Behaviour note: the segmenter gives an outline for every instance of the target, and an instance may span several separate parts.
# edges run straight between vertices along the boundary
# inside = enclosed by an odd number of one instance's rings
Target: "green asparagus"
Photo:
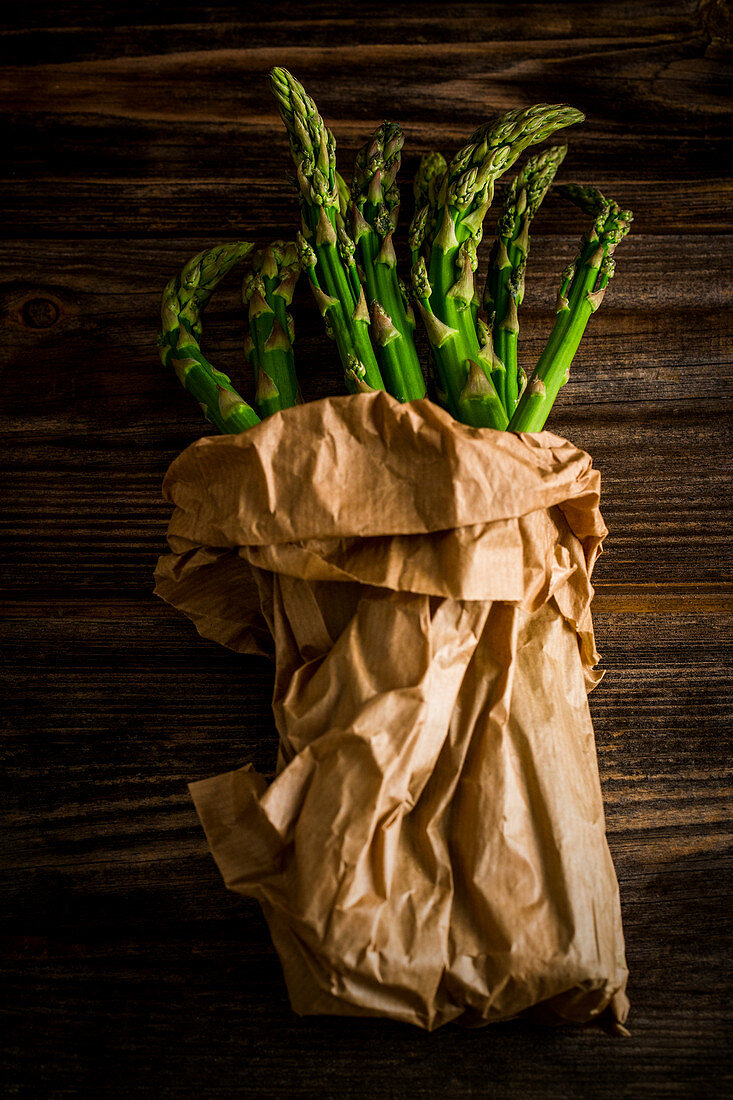
[[[260,415],[264,417],[282,409],[295,405],[298,399],[298,388],[292,347],[293,321],[286,308],[291,304],[300,269],[295,242],[274,241],[266,247],[250,254],[247,273],[243,283],[243,300],[248,309],[250,331],[245,342],[245,357],[254,366],[256,389],[255,401]]]
[[[336,170],[335,141],[303,85],[283,68],[274,68],[269,80],[289,137],[300,199],[301,223],[296,242],[277,241],[256,250],[246,242],[218,246],[196,255],[164,290],[159,354],[222,432],[237,432],[259,422],[259,416],[238,394],[227,375],[215,369],[200,351],[201,315],[216,284],[237,263],[248,258],[243,294],[250,319],[244,354],[256,372],[256,407],[263,418],[300,400],[292,350],[293,326],[289,310],[299,271],[305,269],[328,336],[335,342],[351,394],[386,389],[402,402],[423,398],[426,390],[414,339],[413,301],[417,304],[431,345],[433,394],[455,417],[474,427],[518,431],[540,431],[568,372],[584,330],[614,273],[614,249],[629,229],[633,217],[594,188],[571,185],[558,190],[594,219],[577,258],[562,275],[555,324],[529,381],[517,361],[518,309],[523,299],[531,223],[566,153],[562,144],[530,157],[508,188],[481,304],[476,291],[477,250],[497,179],[513,165],[523,150],[584,117],[572,107],[542,104],[512,111],[479,127],[449,163],[437,152],[422,157],[413,184],[415,210],[408,236],[411,259],[411,290],[398,277],[394,240],[401,200],[396,182],[404,142],[401,127],[384,121],[358,152],[351,187]]]
[[[425,224],[425,231],[432,240],[436,228],[437,214],[437,202],[441,186],[447,170],[447,163],[443,155],[437,151],[431,151],[421,158],[413,183],[414,206],[416,213],[416,217],[423,217]]]
[[[336,177],[335,140],[323,121],[314,102],[297,79],[283,68],[274,68],[270,75],[270,85],[289,136],[291,152],[296,168],[301,207],[302,223],[299,245],[317,305],[336,344],[344,369],[347,388],[354,393],[365,386],[370,389],[385,389],[369,334],[369,312],[354,258],[355,244],[340,224],[339,187]],[[316,262],[310,264],[311,254]]]
[[[237,392],[228,376],[214,368],[202,353],[199,342],[202,334],[201,316],[214,289],[225,275],[250,252],[253,246],[246,241],[232,244],[223,244],[197,254],[184,267],[180,275],[172,279],[164,290],[161,307],[161,331],[158,339],[159,351],[163,365],[172,367],[181,383],[198,401],[206,418],[223,433],[240,432],[259,422],[259,417]]]
[[[616,203],[608,200],[596,189],[569,186],[560,189],[569,199],[595,215],[593,225],[582,241],[578,258],[563,273],[557,300],[555,325],[526,388],[509,422],[509,431],[541,431],[561,386],[567,382],[571,363],[591,315],[598,309],[615,268],[613,253],[618,244],[628,232],[633,218],[631,211],[620,210]]]
[[[491,376],[495,368],[494,353],[487,359],[488,350],[478,342],[475,295],[476,248],[482,237],[484,219],[492,199],[496,179],[513,164],[528,145],[541,141],[562,127],[582,120],[583,115],[575,109],[559,105],[537,105],[531,108],[513,111],[477,129],[469,142],[454,156],[445,173],[437,200],[439,228],[433,238],[413,239],[410,247],[422,249],[422,255],[413,268],[413,285],[451,412],[460,417],[459,405],[464,388],[469,384],[467,363],[479,362],[496,393]],[[487,427],[506,428],[508,419],[502,403],[491,402],[485,406]]]
[[[398,283],[393,236],[397,226],[400,198],[395,180],[399,166],[403,138],[401,127],[385,121],[375,132],[370,140],[357,154],[351,193],[350,211],[352,234],[363,277],[380,368],[387,390],[401,402],[425,397],[426,388],[413,338],[415,325],[414,314],[404,300]]]
[[[498,361],[490,373],[509,417],[513,413],[518,395],[517,337],[519,328],[517,310],[523,298],[525,267],[530,245],[529,227],[567,152],[567,146],[559,145],[528,159],[508,188],[501,217],[497,227],[497,238],[492,251],[483,298],[484,307],[492,321],[492,345]]]

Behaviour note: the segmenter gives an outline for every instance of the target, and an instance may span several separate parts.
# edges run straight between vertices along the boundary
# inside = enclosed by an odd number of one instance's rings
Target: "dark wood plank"
[[[5,20],[3,61],[26,64],[88,60],[154,53],[181,53],[194,39],[199,49],[256,48],[288,45],[306,39],[310,46],[328,47],[339,41],[386,45],[410,43],[472,41],[521,40],[529,35],[538,40],[585,37],[590,29],[597,38],[630,40],[656,35],[660,37],[699,35],[702,27],[695,0],[647,0],[642,7],[630,0],[610,0],[590,16],[586,4],[576,1],[552,3],[538,20],[533,4],[494,3],[490,9],[479,3],[443,4],[425,3],[416,12],[414,5],[386,0],[362,0],[357,12],[337,2],[310,1],[306,12],[292,7],[285,19],[277,8],[260,0],[251,0],[245,7],[236,2],[207,4],[204,18],[195,18],[174,2],[85,1],[65,4],[62,11],[55,4],[34,4],[31,9],[15,8]]]
[[[625,614],[630,613],[635,615],[704,614],[733,614],[733,581],[706,582],[698,581],[672,584],[615,582],[600,580],[594,575],[593,615]],[[24,596],[15,589],[3,602],[0,612],[1,620],[22,619],[62,619],[93,621],[143,619],[149,622],[149,629],[155,631],[154,620],[162,618],[178,618],[179,613],[169,605],[148,595],[138,598],[118,594],[107,596],[104,600],[88,595],[59,595],[45,596],[37,591]]]
[[[653,870],[635,883],[640,897],[660,896],[667,923],[663,953],[641,907],[624,906],[632,963],[651,975],[651,982],[635,991],[637,1030],[628,1042],[614,1044],[593,1033],[542,1030],[519,1024],[500,1025],[489,1032],[462,1032],[450,1027],[429,1037],[380,1021],[289,1020],[275,962],[262,937],[260,918],[244,906],[230,909],[230,920],[199,919],[199,936],[166,905],[162,913],[169,934],[162,943],[153,923],[132,934],[114,918],[114,900],[105,895],[105,876],[98,876],[97,936],[91,947],[84,933],[32,939],[11,976],[8,992],[29,1006],[11,1035],[22,1052],[27,1081],[42,1091],[66,1087],[69,1093],[120,1095],[138,1094],[281,1097],[324,1097],[334,1100],[371,1095],[432,1098],[445,1085],[462,1096],[487,1096],[485,1074],[491,1072],[491,1096],[498,1098],[561,1096],[575,1100],[614,1097],[623,1083],[628,1097],[704,1097],[720,1088],[714,1068],[724,1054],[726,1035],[715,1010],[726,998],[712,952],[694,942],[721,904],[720,894],[699,865],[682,863]],[[186,859],[192,878],[183,878],[181,864],[166,864],[170,884],[164,892],[184,897],[195,876],[205,881],[206,862]],[[56,896],[68,910],[84,913],[83,904],[60,878]],[[709,992],[706,996],[694,978],[699,964],[710,966]],[[157,895],[142,872],[139,877],[139,904]],[[63,1014],[47,1008],[68,987]],[[32,1057],[22,1028],[29,1027],[40,1056]],[[682,1002],[695,1012],[694,1031],[690,1033]],[[89,1057],[96,1043],[106,1052],[105,1060]],[[680,916],[690,907],[695,914],[692,926]],[[252,998],[243,999],[243,986],[253,990]],[[213,1006],[210,988],[219,991]]]
[[[500,24],[515,16],[524,21],[533,21],[538,34],[550,37],[566,30],[570,20],[575,33],[589,25],[601,27],[608,36],[632,37],[639,28],[653,28],[660,32],[672,33],[677,29],[700,25],[697,0],[646,0],[641,8],[634,0],[612,0],[590,13],[584,0],[561,0],[546,7],[538,19],[540,8],[532,2],[510,3],[504,0],[492,5],[491,16]],[[62,14],[54,0],[38,0],[32,7],[11,9],[3,21],[8,28],[51,28],[61,26],[76,29],[99,26],[106,29],[123,28],[132,36],[142,27],[153,25],[175,28],[181,21],[182,9],[178,0],[66,0]],[[356,24],[361,17],[370,24],[377,20],[396,20],[399,25],[438,23],[444,33],[457,26],[475,28],[479,20],[487,18],[486,5],[479,0],[448,5],[429,0],[416,12],[408,0],[362,0],[358,13],[344,8],[339,0],[310,0],[307,13],[313,23],[325,20],[332,24]],[[199,11],[201,19],[184,23],[199,28],[219,24],[248,23],[254,26],[264,23],[277,31],[279,25],[286,30],[294,28],[289,40],[298,41],[300,22],[297,6],[276,9],[266,0],[252,0],[244,13],[238,0],[215,0]]]
[[[98,239],[103,228],[105,239],[148,235],[200,241],[202,246],[221,237],[254,236],[265,239],[293,233],[295,208],[294,189],[287,183],[250,175],[238,179],[214,180],[189,180],[184,183],[140,180],[13,179],[2,184],[5,222],[2,228],[4,239],[60,238],[65,237]],[[733,180],[724,178],[704,180],[658,180],[640,175],[635,179],[617,179],[617,169],[610,168],[605,176],[573,155],[559,182],[592,182],[624,208],[634,208],[635,233],[715,235],[733,233]],[[573,206],[550,193],[533,223],[533,237],[564,234],[574,238],[586,230],[584,215]],[[411,182],[420,159],[408,151],[400,178],[405,208],[400,234],[406,238],[411,212]],[[493,210],[487,217],[485,232],[492,235],[505,190],[499,185]],[[34,197],[33,207],[28,207],[27,193],[32,186]]]
[[[273,64],[288,64],[312,87],[345,152],[344,165],[384,114],[396,114],[405,126],[409,151],[419,154],[436,144],[450,152],[482,118],[522,103],[556,99],[559,72],[565,97],[588,113],[588,123],[571,134],[576,170],[616,180],[648,174],[651,180],[709,177],[731,160],[728,109],[731,83],[726,54],[709,48],[690,3],[677,5],[666,24],[655,4],[648,14],[627,3],[597,9],[592,20],[583,5],[559,5],[546,25],[534,18],[531,6],[458,7],[455,14],[433,7],[405,22],[404,10],[386,19],[384,4],[355,18],[340,11],[309,22],[304,44],[297,46],[299,21],[287,30],[291,45],[279,45],[268,22],[223,30],[211,22],[202,36],[197,28],[139,28],[141,38],[121,29],[120,38],[139,52],[114,54],[114,36],[100,26],[101,60],[65,60],[0,70],[0,100],[4,103],[3,144],[14,146],[14,173],[85,179],[102,176],[220,181],[223,167],[237,179],[261,174],[264,161],[279,178],[287,164],[283,135],[266,86],[266,73]],[[22,41],[10,34],[7,50],[20,49],[22,66]],[[282,139],[273,149],[273,131]]]
[[[277,113],[267,88],[267,74],[273,65],[284,64],[317,94],[320,110],[338,134],[337,120],[344,119],[347,133],[399,105],[403,122],[442,120],[449,103],[454,117],[473,118],[479,104],[490,104],[494,113],[543,99],[561,67],[565,98],[602,121],[618,125],[630,112],[632,88],[639,133],[659,134],[675,116],[680,136],[693,132],[696,120],[705,117],[710,133],[727,134],[726,107],[731,78],[725,60],[706,53],[707,44],[702,37],[653,36],[625,42],[587,36],[543,41],[527,36],[517,41],[437,40],[426,42],[379,45],[364,43],[355,35],[352,41],[338,42],[325,51],[322,46],[203,49],[190,37],[188,50],[172,54],[144,53],[139,56],[23,67],[6,65],[0,74],[0,94],[8,111],[24,115],[40,112],[71,119],[79,115],[189,123],[236,122],[246,130],[253,124],[277,124]],[[364,94],[365,82],[379,90],[379,104]]]
[[[253,203],[262,188],[271,188],[276,195],[291,191],[283,182],[290,169],[286,139],[274,114],[254,115],[244,106],[234,119],[146,119],[127,120],[122,116],[77,114],[65,119],[50,111],[39,114],[6,113],[0,120],[0,139],[4,147],[15,147],[14,176],[43,181],[64,179],[96,181],[89,187],[93,198],[97,182],[103,193],[104,178],[169,179],[179,191],[192,179],[214,184],[224,179],[259,178],[258,189],[240,199],[242,222],[272,219],[268,209]],[[594,111],[583,126],[567,134],[571,148],[563,169],[564,178],[602,181],[609,186],[636,179],[646,181],[730,178],[732,140],[730,134],[710,131],[701,122],[671,139],[663,132],[649,131],[635,121],[632,128],[625,116],[616,121]],[[453,117],[444,105],[436,119],[417,108],[414,123],[403,109],[400,113],[412,166],[422,154],[436,148],[451,156],[479,122],[500,112],[503,107],[490,95],[485,95],[478,108],[474,100]],[[354,114],[328,120],[337,133],[339,162],[349,175],[355,153],[390,109],[389,103],[377,100],[372,111],[353,122]],[[552,99],[554,79],[526,99],[526,103]],[[259,109],[271,112],[269,100],[265,98]],[[519,98],[514,94],[509,106],[516,106]],[[52,236],[56,218],[47,227]],[[13,236],[20,231],[14,222]]]

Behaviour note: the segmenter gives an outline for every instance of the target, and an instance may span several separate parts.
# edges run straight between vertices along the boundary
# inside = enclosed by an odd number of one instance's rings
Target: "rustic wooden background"
[[[9,1096],[149,1096],[598,1098],[722,1096],[729,981],[726,959],[731,672],[731,476],[731,60],[725,4],[674,0],[499,4],[296,3],[38,2],[18,5],[0,39],[3,118],[1,316],[3,658],[5,733],[3,928],[5,935],[4,1068]],[[383,116],[398,118],[407,130],[403,181],[428,148],[454,149],[479,120],[510,107],[559,98],[587,111],[588,122],[572,134],[563,179],[594,182],[637,213],[632,234],[619,250],[618,275],[587,335],[550,425],[592,453],[601,472],[609,539],[597,571],[595,622],[607,677],[592,699],[610,842],[620,881],[630,968],[631,1039],[614,1041],[595,1031],[539,1029],[515,1022],[471,1033],[450,1025],[431,1036],[387,1022],[297,1018],[290,1012],[279,968],[258,907],[225,892],[187,795],[186,782],[250,761],[267,770],[274,760],[270,667],[203,642],[189,623],[152,597],[152,573],[169,514],[159,495],[162,477],[173,456],[207,430],[195,406],[158,364],[155,342],[160,288],[194,251],[218,240],[292,234],[296,213],[285,138],[266,87],[266,71],[278,62],[303,77],[337,135],[344,164]],[[528,363],[541,347],[559,271],[573,252],[583,222],[550,195],[536,225],[521,339]],[[296,308],[300,370],[307,397],[340,391],[338,373],[306,294]],[[213,360],[240,378],[241,320],[235,279],[212,302],[206,342]]]

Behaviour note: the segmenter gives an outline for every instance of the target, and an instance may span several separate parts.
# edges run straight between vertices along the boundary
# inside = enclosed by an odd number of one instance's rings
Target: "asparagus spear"
[[[369,334],[369,314],[354,258],[355,245],[340,222],[339,187],[336,176],[335,143],[332,133],[327,129],[314,102],[297,79],[284,68],[276,67],[270,72],[270,85],[289,136],[291,152],[296,166],[302,217],[302,233],[299,238],[300,253],[306,267],[316,302],[336,343],[344,368],[347,387],[352,393],[364,387],[370,389],[385,389]]]
[[[628,232],[633,218],[631,211],[620,210],[616,203],[608,200],[595,188],[579,188],[573,185],[560,188],[560,192],[587,212],[594,213],[594,223],[583,239],[578,257],[563,273],[556,308],[557,314],[555,324],[535,369],[508,425],[510,431],[541,431],[561,386],[567,382],[570,366],[588,321],[599,306],[615,269],[613,254],[618,244]]]
[[[413,338],[414,315],[404,302],[396,273],[396,257],[392,239],[397,223],[400,199],[395,179],[399,167],[403,137],[401,128],[396,123],[384,122],[357,155],[351,194],[350,214],[352,233],[362,270],[380,368],[388,391],[401,402],[425,397],[426,388]]]
[[[438,151],[431,151],[422,156],[413,183],[413,193],[416,211],[426,204],[435,206],[443,179],[447,170],[447,163],[444,156]]]
[[[428,207],[425,217],[427,233],[431,240],[435,232],[437,217],[437,202],[441,186],[447,170],[447,163],[443,155],[437,151],[432,151],[422,156],[413,183],[413,188],[415,219],[419,216],[424,208]]]
[[[173,278],[164,289],[161,307],[162,330],[158,339],[160,356],[164,366],[172,367],[183,386],[196,398],[208,420],[224,433],[237,433],[259,423],[259,417],[236,391],[227,375],[215,369],[202,353],[199,343],[202,332],[201,316],[213,291],[222,278],[251,251],[253,246],[246,241],[232,244],[223,244],[197,254],[184,267],[180,275]]]
[[[431,239],[434,234],[437,215],[437,200],[448,163],[439,151],[432,151],[422,156],[413,181],[414,211],[413,217],[409,230],[409,241],[411,252],[411,268],[415,268],[426,239]],[[429,394],[431,398],[447,408],[447,396],[441,386],[434,354],[431,348],[427,375],[430,382]]]
[[[513,111],[477,129],[469,141],[453,158],[443,180],[437,202],[439,227],[432,239],[415,240],[423,253],[413,268],[413,283],[451,412],[459,417],[461,393],[469,383],[467,363],[479,362],[489,379],[495,362],[484,359],[487,347],[479,345],[475,321],[475,293],[476,247],[481,240],[483,221],[492,199],[495,180],[512,165],[527,146],[539,142],[562,127],[582,120],[582,113],[564,105],[540,105]],[[492,402],[485,405],[486,427],[505,428],[508,420],[500,405]]]
[[[529,159],[509,186],[497,228],[497,238],[491,256],[483,298],[483,303],[492,322],[493,348],[499,361],[492,372],[492,378],[503,401],[508,415],[512,415],[518,395],[517,341],[518,325],[517,309],[524,297],[524,270],[530,246],[529,226],[546,194],[567,151],[567,145],[557,145]]]
[[[255,399],[261,417],[294,405],[298,399],[298,388],[292,347],[293,321],[286,308],[291,302],[300,271],[296,243],[278,240],[250,254],[248,269],[243,285],[243,301],[249,308],[249,333],[245,343],[245,355],[254,368],[257,388]]]

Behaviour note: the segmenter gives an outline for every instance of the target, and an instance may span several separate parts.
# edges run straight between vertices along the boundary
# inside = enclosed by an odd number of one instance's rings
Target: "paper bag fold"
[[[589,576],[606,531],[599,509],[599,477],[587,455],[550,432],[524,436],[464,427],[426,400],[402,406],[383,393],[330,399],[287,410],[241,435],[201,440],[172,463],[163,490],[175,508],[169,527],[170,553],[158,562],[156,592],[190,616],[202,634],[242,652],[275,652],[273,711],[279,735],[276,778],[270,783],[248,767],[190,785],[213,854],[229,889],[257,898],[266,914],[296,1012],[389,1016],[430,1029],[455,1018],[475,1025],[540,1010],[546,1019],[584,1021],[602,1017],[622,1023],[627,1011],[625,962],[617,883],[608,848],[587,692],[597,681]]]

